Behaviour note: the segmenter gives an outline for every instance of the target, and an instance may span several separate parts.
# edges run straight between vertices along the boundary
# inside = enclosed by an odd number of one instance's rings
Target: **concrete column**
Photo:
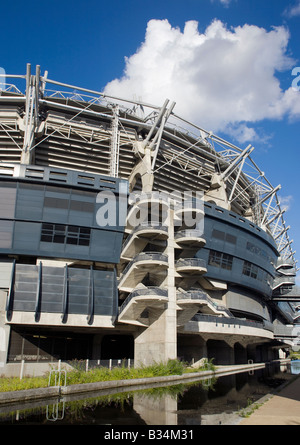
[[[133,408],[141,417],[145,421],[147,425],[177,425],[177,400],[173,397],[167,394],[164,394],[157,398],[151,397],[145,394],[135,393],[133,399]]]
[[[93,340],[93,345],[92,356],[93,360],[99,360],[101,356],[101,343],[103,338],[103,334],[95,334]]]
[[[0,376],[2,373],[2,369],[4,374],[4,369],[6,364],[9,344],[10,330],[10,325],[6,324],[5,308],[6,306],[7,292],[3,290],[0,290]]]
[[[207,359],[208,355],[207,354],[207,350],[206,341],[199,335],[181,335],[178,339],[178,343],[177,350],[178,358],[189,363],[196,363],[203,359]]]
[[[135,184],[137,175],[140,175],[142,182],[142,189],[145,194],[151,192],[153,187],[154,175],[151,169],[151,150],[148,146],[144,147],[142,143],[136,143],[136,150],[141,154],[142,160],[135,166],[130,175],[129,180],[130,192],[134,189]]]
[[[140,328],[135,337],[135,366],[141,364],[148,365],[154,362],[165,362],[169,359],[173,359],[177,358],[177,325],[175,275],[174,254],[174,235],[173,210],[169,210],[167,223],[169,228],[169,235],[167,247],[165,252],[168,256],[168,273],[165,281],[165,285],[168,290],[168,302],[164,311],[162,312],[154,309],[149,311],[149,327],[145,328]]]
[[[234,364],[234,348],[232,347],[224,341],[220,340],[208,340],[207,344],[208,356],[209,359],[214,359],[213,362],[216,365],[230,365]]]
[[[166,330],[165,335],[167,343],[167,354],[168,358],[177,358],[177,302],[175,282],[175,251],[174,228],[174,210],[169,209],[169,222],[168,220],[169,233],[167,249],[168,261],[168,274],[167,278],[168,296],[168,308],[166,312],[167,322]]]
[[[253,360],[253,362],[255,362],[257,361],[256,350],[256,346],[255,344],[251,344],[247,346],[247,361],[249,360]]]
[[[237,364],[246,364],[247,362],[247,352],[245,347],[239,343],[237,341],[234,346],[234,363]]]

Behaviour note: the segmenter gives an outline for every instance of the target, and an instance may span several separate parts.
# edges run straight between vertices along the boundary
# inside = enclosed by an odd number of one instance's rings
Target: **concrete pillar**
[[[269,361],[269,349],[268,345],[261,345],[261,353],[262,361],[264,362]]]
[[[173,210],[169,210],[167,224],[169,228],[169,234],[167,248],[165,252],[168,256],[168,273],[165,281],[165,285],[168,290],[168,302],[165,309],[162,313],[154,309],[149,311],[149,327],[140,329],[136,334],[135,339],[135,367],[140,364],[149,365],[154,362],[165,362],[169,359],[173,359],[177,358],[177,310],[176,299],[175,276],[174,253],[174,233]]]
[[[211,200],[217,204],[219,206],[224,208],[228,210],[230,210],[230,204],[228,203],[228,199],[224,182],[221,178],[221,176],[217,173],[215,173],[212,178],[211,184],[211,188],[205,193],[205,197],[206,201],[210,201]]]
[[[256,362],[257,360],[256,349],[256,345],[248,345],[247,348],[247,361],[249,360],[253,360],[253,362]]]
[[[137,175],[140,175],[142,183],[142,189],[144,193],[148,193],[152,191],[154,178],[154,175],[151,169],[151,150],[148,146],[144,147],[142,143],[136,143],[136,149],[139,153],[141,155],[142,159],[133,169],[129,178],[129,182],[130,192],[134,189],[135,184]]]
[[[148,328],[142,328],[136,333],[134,347],[134,358],[135,366],[144,365],[150,365],[156,362],[165,362],[170,358],[176,358],[176,354],[174,354],[174,345],[172,341],[173,337],[170,327],[170,321],[168,315],[168,309],[166,309],[157,319],[150,309],[149,314],[150,324]],[[166,335],[168,331],[170,335]]]
[[[241,344],[237,342],[234,346],[234,363],[237,364],[246,364],[247,362],[247,353],[246,348],[241,345]]]
[[[133,399],[133,407],[134,409],[146,423],[148,425],[177,425],[177,400],[173,396],[166,394],[162,394],[160,397],[156,398],[138,392],[134,394]]]
[[[6,318],[5,311],[7,295],[7,292],[3,290],[0,290],[0,376],[2,373],[2,369],[4,374],[4,369],[6,364],[9,344],[10,330],[10,325],[6,324]]]
[[[206,341],[199,335],[182,335],[178,337],[177,354],[178,358],[189,363],[195,363],[202,359],[207,359],[207,350]]]
[[[93,341],[92,360],[99,360],[101,357],[101,343],[103,338],[103,334],[95,334],[93,340]]]
[[[207,343],[207,347],[208,357],[209,359],[213,359],[213,364],[218,365],[229,365],[234,364],[234,348],[224,341],[220,340],[208,340]]]

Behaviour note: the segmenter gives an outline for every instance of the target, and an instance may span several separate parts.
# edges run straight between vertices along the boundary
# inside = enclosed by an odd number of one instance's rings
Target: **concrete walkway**
[[[272,396],[266,397],[267,401],[261,400],[262,405],[257,409],[253,411],[250,417],[243,419],[238,425],[300,425],[300,374],[294,380],[286,385]],[[260,403],[260,400],[246,410],[251,412],[253,406]]]

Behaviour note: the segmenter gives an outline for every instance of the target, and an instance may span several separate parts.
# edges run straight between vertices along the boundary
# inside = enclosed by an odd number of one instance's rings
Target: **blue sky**
[[[300,0],[129,0],[88,0],[84,2],[66,0],[46,2],[16,0],[10,5],[1,6],[0,51],[0,66],[9,74],[25,74],[26,63],[41,66],[42,73],[47,70],[51,79],[101,91],[118,92],[129,97],[133,88],[137,88],[137,96],[159,106],[164,84],[170,100],[176,100],[176,113],[183,115],[190,112],[188,119],[207,129],[213,131],[243,148],[250,143],[255,147],[252,157],[274,186],[283,185],[279,194],[288,206],[286,221],[291,227],[289,234],[298,258],[300,253],[300,237],[298,226],[300,215],[300,176],[299,171],[300,151],[300,91],[292,91],[292,69],[300,66]],[[178,90],[177,81],[185,82],[187,89]],[[189,102],[191,96],[195,96],[193,102]],[[163,74],[168,71],[168,78]]]

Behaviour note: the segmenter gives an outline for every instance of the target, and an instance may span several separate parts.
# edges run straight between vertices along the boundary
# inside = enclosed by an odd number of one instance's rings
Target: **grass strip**
[[[181,375],[186,372],[198,372],[204,370],[213,370],[214,366],[211,361],[207,361],[199,368],[189,368],[186,363],[176,360],[169,360],[165,363],[154,363],[149,366],[144,366],[129,369],[124,366],[109,369],[104,367],[94,368],[86,372],[84,368],[84,361],[72,362],[74,369],[67,372],[66,385],[86,383],[91,383],[103,381],[120,380],[152,377],[174,375]],[[0,392],[13,391],[28,389],[48,387],[49,383],[49,372],[45,376],[37,377],[25,377],[20,380],[18,377],[0,377]],[[49,384],[54,384],[54,381]]]

